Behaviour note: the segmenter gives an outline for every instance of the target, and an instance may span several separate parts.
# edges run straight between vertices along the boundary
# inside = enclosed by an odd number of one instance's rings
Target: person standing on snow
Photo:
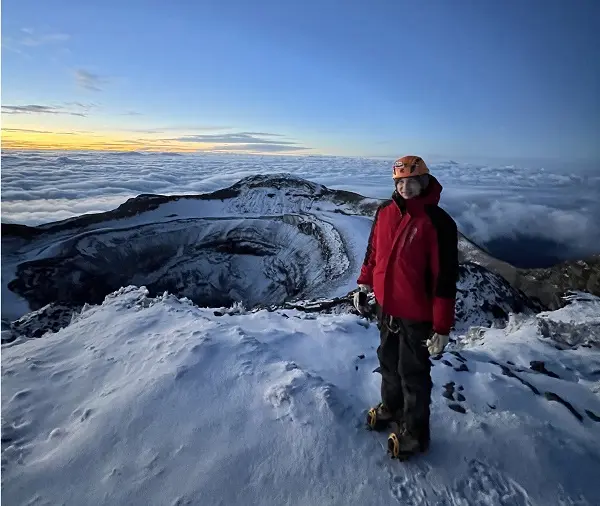
[[[380,333],[380,345],[377,350],[382,378],[381,389],[381,403],[369,411],[367,422],[370,427],[377,430],[391,426],[393,431],[388,438],[388,449],[392,457],[404,459],[428,449],[430,436],[429,424],[432,383],[429,356],[441,353],[448,342],[455,315],[456,284],[458,277],[458,243],[456,222],[438,205],[442,187],[419,156],[405,156],[395,161],[393,168],[394,192],[391,199],[379,206],[375,215],[361,272],[357,282],[359,289],[354,296],[354,305],[361,315],[368,313],[367,294],[373,290],[375,296]]]

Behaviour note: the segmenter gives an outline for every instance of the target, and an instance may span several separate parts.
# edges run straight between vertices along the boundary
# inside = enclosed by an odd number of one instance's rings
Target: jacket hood
[[[393,199],[400,208],[402,210],[406,209],[410,213],[417,209],[421,209],[426,205],[436,205],[439,203],[441,194],[443,187],[434,176],[430,175],[430,180],[426,189],[418,196],[407,200],[403,198],[394,189]]]

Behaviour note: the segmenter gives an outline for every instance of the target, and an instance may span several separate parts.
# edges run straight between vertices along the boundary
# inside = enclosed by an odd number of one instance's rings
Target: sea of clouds
[[[32,225],[56,221],[82,214],[109,210],[142,193],[150,193],[170,195],[204,193],[228,186],[249,175],[282,172],[288,172],[335,189],[351,190],[369,197],[388,198],[393,190],[390,167],[392,160],[312,156],[257,156],[214,154],[165,154],[65,152],[9,152],[2,155],[1,179],[2,221]],[[583,257],[600,252],[600,171],[578,171],[576,167],[560,167],[552,169],[460,163],[449,161],[430,164],[432,172],[444,186],[441,204],[456,220],[462,232],[480,244],[486,245],[499,240],[517,241],[523,238],[543,240],[542,244],[552,244],[553,254],[563,259]]]

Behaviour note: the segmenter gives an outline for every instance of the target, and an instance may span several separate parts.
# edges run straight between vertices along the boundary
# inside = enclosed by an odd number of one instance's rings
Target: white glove
[[[356,292],[353,297],[353,302],[354,306],[359,313],[363,315],[370,311],[368,303],[368,299],[367,294],[371,292],[371,287],[368,285],[364,285],[360,284],[362,285],[358,285],[359,291]]]
[[[430,355],[438,355],[442,352],[449,341],[449,336],[436,333],[434,333],[431,338],[426,341],[426,345],[428,349]]]

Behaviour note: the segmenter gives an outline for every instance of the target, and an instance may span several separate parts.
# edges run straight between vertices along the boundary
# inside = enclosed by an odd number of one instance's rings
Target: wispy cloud
[[[58,32],[50,33],[39,33],[30,28],[22,28],[18,34],[14,36],[8,36],[3,38],[3,46],[16,52],[23,53],[23,52],[20,48],[26,47],[30,48],[48,45],[53,45],[63,43],[70,39],[70,35],[65,33]]]
[[[153,128],[141,129],[132,129],[128,131],[139,133],[156,134],[161,134],[174,131],[179,132],[187,132],[210,131],[215,131],[228,130],[232,128],[225,126],[207,125],[182,125],[178,126],[174,126]]]
[[[143,116],[143,113],[142,113],[135,111],[131,110],[120,114],[122,116]]]
[[[94,108],[98,107],[100,106],[96,103],[90,102],[92,103],[84,103],[76,101],[72,101],[68,102],[64,102],[64,105],[71,107],[75,107],[88,110]]]
[[[31,47],[35,47],[49,44],[65,42],[71,38],[68,34],[60,33],[51,33],[53,34],[37,35],[33,34],[24,38],[20,40],[20,45]]]
[[[90,72],[84,69],[75,69],[75,75],[76,83],[82,88],[93,91],[102,91],[102,87],[108,82],[107,78],[98,75]]]
[[[31,104],[29,105],[2,105],[2,113],[7,114],[43,114],[66,115],[85,117],[87,116],[87,111],[79,111],[60,106],[52,106]]]
[[[184,143],[200,143],[213,145],[212,151],[261,152],[265,153],[282,152],[290,152],[311,149],[300,145],[296,142],[292,141],[281,140],[280,137],[286,137],[280,134],[262,132],[237,132],[239,133],[219,134],[201,134],[182,136],[170,139],[163,139],[166,141]],[[275,136],[276,140],[272,139]]]
[[[284,137],[284,135],[280,134],[273,133],[259,132],[240,132],[239,135],[258,136],[280,137]]]
[[[214,143],[233,144],[273,144],[272,140],[259,138],[257,135],[266,136],[280,136],[279,134],[257,133],[253,135],[249,132],[239,132],[241,133],[221,134],[201,134],[179,137],[166,140],[172,140],[180,142]],[[277,141],[277,144],[292,146],[298,143],[287,141]]]
[[[75,135],[80,132],[56,132],[41,130],[30,129],[10,128],[2,128],[2,132],[25,133],[50,134],[55,135]]]
[[[61,105],[66,108],[70,110],[75,110],[76,112],[80,112],[86,115],[88,115],[92,110],[100,108],[99,104],[93,102],[89,103],[83,103],[75,101],[65,102]]]
[[[249,144],[240,144],[230,145],[215,149],[212,151],[219,151],[223,152],[234,151],[239,151],[255,153],[256,152],[290,152],[304,150],[308,150],[312,148],[301,146],[290,146],[290,143],[283,144],[279,143],[263,144],[265,143],[253,143]]]

